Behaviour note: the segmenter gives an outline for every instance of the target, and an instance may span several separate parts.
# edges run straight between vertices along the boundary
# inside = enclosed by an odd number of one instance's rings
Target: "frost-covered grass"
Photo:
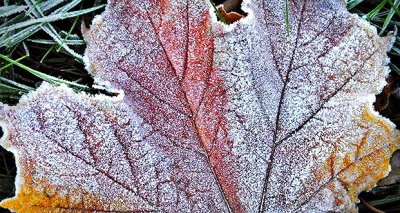
[[[65,83],[77,89],[89,89],[93,81],[84,69],[82,60],[82,56],[85,46],[81,32],[81,23],[89,23],[94,15],[99,13],[103,10],[106,0],[85,1],[81,0],[0,0],[0,101],[9,104],[16,104],[20,96],[35,89],[43,80],[56,84]],[[379,35],[384,35],[400,26],[400,0],[348,0],[348,7],[352,12],[358,14],[378,28]],[[0,199],[11,195],[13,183],[12,179],[15,172],[12,156],[1,149],[0,156]],[[368,194],[361,195],[365,200],[374,205],[387,211],[400,211],[400,205],[396,207],[395,203],[400,203],[400,186],[391,187],[389,191],[382,188],[373,189],[381,194],[392,194],[386,198]],[[400,86],[400,37],[396,36],[394,46],[389,54],[391,61],[392,77]],[[400,113],[384,115],[400,122]],[[286,31],[290,33],[289,13],[287,9],[286,16]],[[282,4],[287,5],[288,0],[282,0]],[[217,3],[222,0],[208,0]],[[400,103],[390,103],[399,105]]]
[[[35,88],[43,80],[58,84],[63,83],[79,89],[88,89],[87,85],[91,85],[91,80],[83,68],[82,54],[85,47],[80,30],[82,21],[85,19],[89,22],[95,13],[101,12],[107,1],[59,0],[4,0],[0,6],[0,97],[0,101],[10,104],[15,104],[18,100],[20,96]]]

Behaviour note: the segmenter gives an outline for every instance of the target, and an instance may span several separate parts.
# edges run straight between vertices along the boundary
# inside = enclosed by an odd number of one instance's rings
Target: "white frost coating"
[[[91,28],[85,35],[88,45],[84,60],[96,83],[114,91],[121,91],[118,97],[92,96],[82,93],[77,94],[64,86],[56,87],[45,83],[36,91],[23,98],[16,107],[0,108],[1,118],[14,126],[9,146],[17,153],[20,164],[20,176],[26,178],[38,193],[67,197],[74,201],[61,208],[104,211],[223,212],[297,212],[350,211],[355,209],[356,195],[376,182],[388,170],[386,162],[394,148],[398,147],[398,132],[394,130],[394,125],[372,110],[374,95],[381,90],[388,72],[386,50],[391,44],[391,38],[379,38],[374,28],[346,11],[344,1],[335,0],[307,1],[290,1],[291,35],[286,35],[283,1],[244,1],[242,9],[250,15],[228,27],[217,22],[207,3],[195,0],[175,1],[124,1],[112,0],[102,16],[96,17]],[[28,209],[37,204],[22,204]],[[48,207],[52,211],[57,204],[52,203]]]
[[[369,113],[382,121],[390,129],[395,129],[395,125],[371,109],[376,96],[383,88],[388,71],[386,51],[390,49],[393,37],[379,38],[374,27],[355,15],[348,14],[342,1],[295,1],[290,9],[291,35],[285,35],[284,3],[277,1],[251,2],[249,11],[253,11],[255,15],[249,22],[238,22],[233,26],[223,27],[217,22],[212,23],[216,32],[223,31],[224,35],[216,39],[216,54],[214,58],[216,66],[222,70],[230,101],[228,105],[230,113],[226,114],[230,125],[229,133],[234,142],[234,153],[240,157],[240,170],[245,171],[240,178],[242,200],[248,211],[259,209],[270,212],[295,211],[299,209],[306,211],[345,211],[355,208],[346,190],[335,178],[328,175],[322,180],[316,180],[316,174],[332,154],[335,155],[334,172],[340,171],[339,167],[348,154],[352,160],[357,159],[355,146],[348,145],[360,141],[365,133],[362,127],[357,127],[358,122],[366,122],[361,119],[363,113]],[[389,152],[389,145],[376,145],[373,136],[368,137],[365,147],[378,147]],[[395,137],[396,133],[388,136],[379,125],[370,127],[370,131],[383,137]],[[334,184],[338,191],[334,192],[323,184]]]
[[[90,59],[88,58],[87,49],[86,49],[83,57],[83,61],[85,65],[85,69],[91,74],[94,80],[94,82],[100,86],[105,88],[111,92],[117,92],[122,91],[112,87],[110,82],[106,80],[97,79],[96,74],[94,67],[90,66]],[[101,15],[97,15],[93,18],[91,27],[95,28],[100,27],[103,21],[103,16]],[[106,9],[107,11],[108,9],[108,5]],[[84,29],[81,30],[84,31]],[[84,36],[85,38],[85,33]]]
[[[25,133],[21,135],[13,133],[14,141],[9,149],[15,153],[22,153],[22,159],[16,158],[24,174],[18,174],[17,185],[21,186],[21,176],[27,176],[32,178],[33,184],[37,183],[38,190],[43,190],[47,193],[53,194],[48,185],[38,185],[43,179],[54,187],[61,187],[57,194],[62,195],[70,194],[71,198],[79,201],[84,194],[76,195],[70,193],[77,190],[93,195],[98,196],[97,200],[92,200],[88,197],[82,197],[86,200],[83,208],[90,209],[104,204],[104,210],[132,211],[137,210],[157,210],[156,204],[173,202],[177,199],[157,201],[160,192],[157,186],[157,182],[165,184],[178,177],[194,181],[199,184],[208,179],[208,172],[199,171],[196,176],[189,178],[190,172],[169,171],[179,158],[181,170],[185,170],[204,167],[204,161],[191,151],[162,149],[159,144],[163,138],[151,126],[147,124],[124,103],[116,101],[112,98],[101,96],[90,97],[84,94],[75,94],[71,89],[64,86],[56,87],[44,83],[38,90],[21,99],[17,108],[12,108],[5,111],[8,122],[18,124],[13,131]],[[180,208],[200,208],[213,200],[210,198],[203,201],[197,198],[198,204],[189,204],[180,197]],[[200,193],[196,196],[207,198],[206,193],[212,190],[204,182],[205,186],[197,185],[197,190],[205,190],[205,193]],[[170,187],[161,198],[166,199],[174,194]],[[185,157],[190,157],[190,162],[185,162]],[[40,141],[40,143],[29,143],[29,141]],[[36,164],[26,164],[27,160]],[[188,163],[194,168],[186,168]],[[190,188],[186,193],[192,193]],[[71,204],[70,208],[75,207]]]
[[[188,211],[227,211],[227,205],[219,188],[204,150],[200,145],[199,135],[189,116],[193,116],[195,109],[188,109],[189,102],[184,99],[182,85],[177,86],[179,80],[192,87],[192,91],[184,91],[194,97],[190,102],[199,104],[201,93],[205,93],[205,82],[198,82],[197,77],[183,79],[185,70],[199,70],[204,75],[208,74],[201,67],[210,66],[211,57],[198,60],[205,53],[212,55],[208,32],[203,32],[203,28],[209,24],[205,17],[206,5],[196,1],[190,2],[190,11],[180,12],[187,7],[179,2],[163,4],[148,1],[126,2],[111,2],[102,17],[97,17],[90,31],[85,36],[90,46],[85,54],[93,57],[85,57],[86,65],[94,77],[96,83],[115,90],[123,90],[124,99],[120,102],[121,94],[118,98],[90,97],[84,94],[76,94],[63,87],[54,87],[44,84],[37,91],[22,99],[18,106],[7,111],[8,116],[12,123],[18,124],[13,143],[23,155],[23,163],[32,162],[33,165],[25,166],[22,174],[29,177],[35,190],[62,196],[69,195],[78,203],[71,203],[63,207],[68,209],[73,208],[103,211],[174,211],[184,209]],[[159,34],[176,34],[182,39],[171,39]],[[35,203],[24,204],[16,207],[28,208]],[[204,43],[193,42],[194,38],[203,39]],[[48,204],[51,209],[58,204]],[[45,180],[47,184],[38,184]],[[183,17],[176,17],[177,13]],[[188,35],[193,32],[193,37]],[[185,57],[185,51],[189,52]]]

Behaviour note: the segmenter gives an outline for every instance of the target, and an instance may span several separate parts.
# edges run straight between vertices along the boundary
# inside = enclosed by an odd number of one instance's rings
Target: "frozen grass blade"
[[[24,85],[8,79],[1,77],[0,76],[0,80],[9,84],[10,85],[12,85],[26,91],[31,91],[35,90],[35,88]]]
[[[28,6],[30,9],[28,10],[30,11],[25,14],[26,16],[30,16],[32,12],[34,15],[34,16],[38,18],[39,17],[43,17],[45,13],[41,12],[40,8],[37,7],[37,2],[36,4],[35,0],[25,0],[25,2]]]
[[[1,83],[0,84],[0,89],[1,93],[3,93],[7,91],[8,92],[13,91],[11,92],[18,93],[25,93],[28,91],[17,88]]]
[[[2,17],[6,17],[14,14],[19,13],[23,11],[27,8],[27,6],[17,5],[12,5],[8,6],[4,6],[0,7],[0,18]]]
[[[18,23],[27,19],[25,16],[25,13],[19,13],[21,14],[17,15],[14,17],[10,19],[8,18],[10,17],[4,17],[3,20],[4,20],[2,24],[0,26],[1,27],[9,26],[14,24]]]
[[[394,47],[393,46],[392,50],[394,53],[395,54],[399,56],[400,56],[400,48]]]
[[[80,3],[81,3],[82,0],[74,0],[69,3],[57,9],[53,12],[50,14],[57,14],[66,12],[70,10],[76,6]]]
[[[0,37],[0,47],[4,47],[5,46],[9,48],[10,48],[16,45],[32,35],[40,30],[40,25],[33,25],[22,30],[17,33],[13,34],[12,36],[6,35]]]
[[[61,39],[57,32],[51,24],[47,23],[43,24],[41,24],[40,27],[43,30],[48,34],[61,46],[65,49],[66,49],[69,54],[75,58],[79,59],[77,60],[82,60],[82,56],[77,53],[71,49],[66,45],[63,45],[61,41]],[[43,18],[44,14],[42,10],[39,8],[33,5],[34,9],[35,7],[34,14],[36,17],[37,18]],[[28,5],[29,4],[32,5],[32,2],[26,1]]]
[[[37,1],[39,2],[34,2],[34,5],[33,3],[31,7],[31,4],[28,4],[30,8],[28,12],[26,12],[26,16],[30,14],[36,7],[38,5],[43,1],[41,0]]]
[[[43,30],[53,38],[57,43],[59,45],[64,48],[64,50],[78,61],[82,63],[83,62],[83,58],[82,56],[71,49],[64,43],[63,44],[63,39],[59,36],[58,32],[55,30],[53,26],[49,24],[45,24],[45,25],[40,26]],[[52,14],[56,14],[63,13],[71,9],[81,2],[81,0],[75,0],[51,13]],[[35,6],[36,10],[35,12],[36,18],[43,18],[43,12],[40,8],[36,7]],[[93,10],[85,13],[88,13],[104,7],[104,5],[100,5],[100,6],[89,8],[84,10]],[[26,1],[27,3],[32,5],[33,0],[30,2]],[[74,11],[78,13],[84,11],[82,10],[80,11]],[[76,14],[76,16],[82,15],[80,14]],[[70,16],[73,17],[75,16]]]
[[[30,52],[28,47],[25,42],[26,41],[22,41],[22,45],[24,49],[25,53],[25,54],[29,56],[30,54]]]
[[[64,0],[48,0],[41,2],[39,5],[40,9],[45,12],[48,11],[53,8],[66,1]]]
[[[350,9],[354,8],[355,7],[362,2],[364,1],[362,0],[349,0],[347,4],[347,8]]]
[[[27,71],[36,76],[50,83],[56,84],[58,85],[62,84],[66,84],[66,85],[82,89],[88,89],[89,87],[85,85],[83,85],[73,82],[68,81],[51,76],[38,71],[31,68],[16,61],[11,59],[8,57],[4,55],[0,54],[0,58]]]
[[[52,45],[57,45],[58,43],[53,40],[43,39],[28,39],[28,41],[35,43],[41,44]],[[64,38],[64,43],[67,45],[83,45],[86,43],[83,40],[79,39],[74,40],[70,39],[65,40]]]
[[[72,31],[71,33],[61,30],[59,34],[61,35],[59,36],[66,37],[68,34],[68,38],[71,40],[81,40],[80,36],[79,36],[76,34],[72,34]]]
[[[377,23],[383,24],[385,20],[385,19],[377,17],[375,17],[370,21],[373,21]],[[388,26],[400,26],[400,22],[398,21],[390,20],[388,24]]]
[[[395,71],[399,76],[400,74],[400,70],[396,65],[392,64],[390,64],[390,66],[391,70]]]
[[[83,62],[83,57],[79,54],[77,53],[64,43],[62,43],[62,39],[58,34],[54,28],[50,25],[46,26],[41,26],[42,30],[43,30],[53,38],[57,43],[58,44],[64,48],[68,53],[69,54],[73,57],[80,62]]]
[[[32,19],[10,26],[0,28],[0,34],[2,34],[10,31],[29,26],[34,24],[43,23],[47,23],[65,19],[68,18],[74,17],[88,13],[89,13],[104,7],[104,5],[100,5],[102,6],[99,6],[87,9],[77,11],[62,13],[64,14],[59,14],[47,16],[41,17],[43,18]]]
[[[77,17],[83,14],[87,14],[104,7],[104,5],[100,5],[85,9],[78,10],[71,12],[67,12],[82,2],[82,0],[73,0],[57,9],[56,9],[46,16],[44,14],[51,9],[65,2],[65,0],[49,0],[45,1],[25,0],[26,6],[23,7],[29,8],[29,13],[21,14],[21,16],[17,16],[1,25],[0,28],[0,47],[6,47],[10,48],[17,45],[40,30],[44,30],[54,41],[58,46],[57,52],[62,48],[64,49],[66,53],[74,57],[78,61],[82,63],[82,56],[67,46],[70,44],[75,45],[81,44],[81,41],[74,41],[71,42],[67,41],[69,36],[60,36],[56,29],[48,23],[68,18]],[[78,20],[76,19],[75,25]],[[82,39],[74,39],[78,40]]]

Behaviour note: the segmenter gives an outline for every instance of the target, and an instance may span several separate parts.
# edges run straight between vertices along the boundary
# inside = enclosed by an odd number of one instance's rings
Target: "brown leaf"
[[[87,41],[86,64],[98,84],[120,93],[119,97],[91,96],[81,93],[77,94],[64,86],[56,87],[45,83],[36,91],[23,98],[16,107],[0,106],[0,125],[7,132],[0,143],[15,154],[18,164],[17,197],[1,202],[2,206],[19,212],[42,211],[153,211],[233,212],[354,211],[358,193],[371,187],[388,173],[391,153],[399,147],[399,133],[390,121],[378,115],[372,107],[376,94],[382,89],[388,72],[386,51],[391,45],[391,37],[380,38],[368,23],[347,12],[344,0],[290,1],[291,35],[287,36],[285,28],[285,5],[280,1],[244,2],[243,8],[250,15],[227,28],[211,17],[210,6],[200,1],[130,1],[112,0],[104,14],[96,18],[85,36]]]
[[[224,20],[227,24],[231,24],[243,18],[244,16],[236,12],[231,12],[227,13],[224,8],[225,7],[222,6],[218,7],[218,10],[224,19]]]
[[[374,102],[374,106],[377,111],[382,113],[383,112],[388,108],[391,96],[396,94],[396,91],[395,86],[396,82],[393,78],[389,76],[387,79],[388,83],[387,84],[379,95],[377,95],[377,99],[375,103]]]
[[[224,0],[222,4],[223,6],[225,11],[229,13],[230,12],[237,11],[241,10],[241,6],[243,2],[242,0],[225,0],[225,2]]]

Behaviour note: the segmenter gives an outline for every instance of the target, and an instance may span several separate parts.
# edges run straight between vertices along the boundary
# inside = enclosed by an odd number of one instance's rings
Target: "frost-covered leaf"
[[[56,87],[45,83],[36,91],[24,97],[16,107],[0,106],[0,126],[6,131],[1,144],[14,153],[18,163],[17,196],[1,203],[5,207],[18,211],[134,211],[253,212],[334,211],[345,212],[354,210],[359,192],[370,188],[389,172],[390,154],[399,147],[399,133],[391,122],[378,115],[371,107],[376,95],[383,87],[388,70],[386,52],[391,45],[391,37],[380,38],[368,23],[348,13],[344,1],[334,0],[308,1],[290,1],[291,35],[285,34],[285,5],[279,0],[244,1],[243,9],[249,15],[228,27],[217,22],[207,1],[182,0],[178,1],[132,1],[112,0],[103,14],[95,19],[91,28],[85,35],[88,46],[86,53],[86,64],[97,83],[121,92],[118,97],[93,96],[78,94],[63,86]]]
[[[399,150],[393,153],[390,164],[392,169],[391,170],[389,174],[384,178],[380,180],[377,184],[379,186],[388,186],[393,185],[397,183],[400,183],[400,152]]]

